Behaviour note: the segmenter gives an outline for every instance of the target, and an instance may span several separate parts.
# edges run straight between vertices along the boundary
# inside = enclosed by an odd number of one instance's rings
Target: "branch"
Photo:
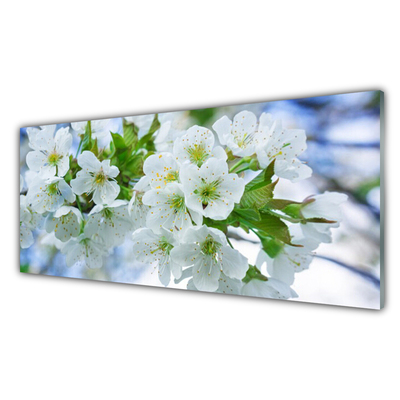
[[[314,256],[316,257],[334,263],[356,274],[361,276],[365,279],[370,281],[375,286],[379,288],[380,286],[380,279],[371,274],[356,267],[345,264],[345,263],[326,256],[318,255],[318,254]]]

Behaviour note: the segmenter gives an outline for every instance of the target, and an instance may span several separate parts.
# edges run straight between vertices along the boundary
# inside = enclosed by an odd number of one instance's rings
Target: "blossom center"
[[[135,199],[135,203],[138,205],[143,205],[142,199],[144,195],[144,192],[142,192],[136,191]]]
[[[57,194],[59,190],[58,189],[58,182],[54,182],[56,183],[53,183],[49,185],[48,185],[47,189],[47,193],[51,196],[52,196]]]
[[[194,144],[188,148],[187,151],[190,161],[195,164],[199,167],[203,164],[208,157],[209,155],[206,150],[204,144]]]
[[[167,173],[164,178],[165,184],[168,183],[176,181],[178,181],[179,177],[179,172],[177,171],[172,171]]]
[[[235,139],[237,143],[238,146],[243,149],[245,148],[253,142],[255,134],[253,133],[250,134],[246,133],[242,136],[236,136]]]
[[[185,207],[184,197],[178,195],[174,195],[169,202],[170,203],[170,207],[173,208],[174,212],[175,213],[176,213],[181,210]]]
[[[201,248],[202,253],[208,256],[210,256],[215,257],[221,246],[221,244],[215,241],[212,236],[208,235],[206,238],[206,240],[202,243]]]
[[[165,237],[164,236],[160,238],[159,244],[159,248],[162,252],[167,254],[169,255],[171,250],[173,249],[173,245],[169,243]]]
[[[103,186],[107,179],[107,177],[102,170],[96,174],[95,177],[95,184],[98,185]]]
[[[220,194],[217,190],[220,184],[221,184],[221,180],[219,179],[216,180],[211,182],[206,182],[203,178],[203,183],[204,185],[194,191],[194,193],[199,195],[201,201],[203,206],[203,209],[205,209],[211,201],[216,200],[220,198]]]
[[[53,166],[56,166],[61,158],[61,156],[55,152],[52,152],[48,157],[48,163]]]
[[[108,208],[104,208],[102,211],[102,213],[104,217],[104,218],[111,219],[113,215],[113,211],[112,210]]]

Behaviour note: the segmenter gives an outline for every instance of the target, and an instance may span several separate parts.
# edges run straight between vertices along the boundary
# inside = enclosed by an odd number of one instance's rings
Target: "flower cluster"
[[[92,121],[72,123],[70,127],[45,126],[28,129],[30,151],[25,159],[29,170],[20,181],[20,246],[25,249],[34,243],[34,231],[39,228],[54,235],[69,267],[82,262],[89,268],[101,268],[107,256],[126,240],[131,240],[134,257],[137,261],[151,265],[158,274],[160,282],[165,286],[187,280],[187,289],[286,299],[298,296],[291,287],[296,274],[309,267],[318,244],[331,241],[331,228],[338,227],[341,220],[340,204],[346,200],[346,195],[328,192],[307,198],[301,202],[274,198],[274,190],[280,178],[298,182],[311,176],[312,170],[298,158],[306,148],[306,133],[300,129],[285,129],[280,121],[265,113],[258,118],[252,112],[242,111],[230,119],[226,115],[215,122],[211,128],[195,125],[185,129],[177,128],[171,116],[149,115],[122,119],[122,134],[107,131],[108,121]],[[230,237],[232,227],[255,233],[260,241],[260,252],[254,265],[231,244]],[[79,138],[77,154],[72,155],[73,135]],[[107,141],[103,147],[100,141]]]

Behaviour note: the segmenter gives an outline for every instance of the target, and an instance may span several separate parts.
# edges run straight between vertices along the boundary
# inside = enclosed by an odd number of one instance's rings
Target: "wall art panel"
[[[383,257],[381,200],[381,138],[383,134],[383,93],[378,90],[353,93],[209,108],[194,110],[119,117],[27,127],[20,130],[20,271],[27,273],[154,286],[196,291],[376,309],[383,308]]]

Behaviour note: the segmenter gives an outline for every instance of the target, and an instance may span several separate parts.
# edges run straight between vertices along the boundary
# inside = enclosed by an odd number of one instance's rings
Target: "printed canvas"
[[[27,273],[174,288],[194,291],[378,309],[383,307],[383,248],[381,232],[381,175],[380,156],[383,125],[383,93],[379,91],[363,92],[174,112],[129,116],[27,127],[20,130],[20,271]]]

